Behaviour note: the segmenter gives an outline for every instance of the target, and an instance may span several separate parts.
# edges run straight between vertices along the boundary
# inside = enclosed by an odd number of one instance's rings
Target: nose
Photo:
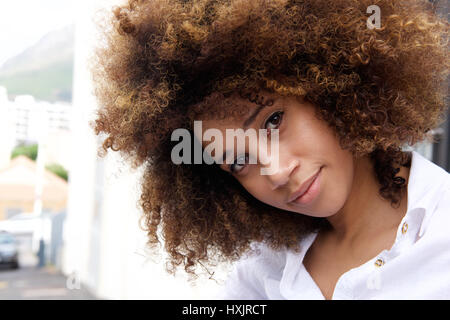
[[[289,181],[293,174],[299,166],[299,163],[297,159],[292,159],[284,161],[280,157],[279,161],[278,166],[273,166],[272,169],[271,174],[267,174],[266,176],[269,181],[270,185],[272,186],[272,190],[274,190],[288,184]],[[268,167],[274,163],[270,162],[264,165]]]

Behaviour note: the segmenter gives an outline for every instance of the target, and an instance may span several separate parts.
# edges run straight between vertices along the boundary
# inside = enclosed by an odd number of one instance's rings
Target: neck
[[[404,191],[399,208],[392,208],[389,200],[383,199],[379,193],[380,186],[375,176],[373,165],[368,156],[355,160],[355,170],[352,188],[348,200],[340,210],[332,216],[327,218],[332,227],[331,231],[341,242],[353,242],[366,237],[370,237],[374,235],[392,228],[396,228],[405,214],[407,209],[407,193]],[[409,168],[401,167],[400,172],[396,175],[403,177],[408,184]]]

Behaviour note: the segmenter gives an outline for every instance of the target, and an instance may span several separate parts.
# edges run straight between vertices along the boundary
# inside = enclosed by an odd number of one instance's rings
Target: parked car
[[[4,231],[0,231],[0,265],[7,265],[16,270],[19,266],[18,259],[18,250],[16,241],[12,234],[8,232]]]

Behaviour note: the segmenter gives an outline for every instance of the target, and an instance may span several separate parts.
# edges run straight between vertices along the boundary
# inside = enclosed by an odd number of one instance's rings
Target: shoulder
[[[433,226],[434,231],[438,231],[439,227],[435,223],[443,223],[442,219],[448,221],[450,214],[450,174],[444,169],[426,158],[417,152],[413,150],[408,187],[408,211],[420,208],[425,214],[424,220],[421,227],[420,236],[424,234],[429,224]]]
[[[423,228],[432,231],[427,233],[435,235],[443,234],[447,238],[449,234],[448,231],[448,225],[450,225],[450,174],[442,169],[441,174],[441,178],[435,185],[430,188],[430,195],[424,206],[428,211],[425,220]]]
[[[444,181],[440,186],[437,192],[437,201],[435,209],[435,212],[438,213],[438,216],[444,215],[446,220],[450,220],[450,174],[446,172],[445,175],[446,175],[446,179]]]
[[[267,299],[265,287],[266,279],[277,279],[281,278],[286,263],[287,249],[276,250],[271,248],[266,244],[262,243],[253,243],[251,252],[245,255],[233,265],[233,268],[225,284],[220,298],[225,299],[237,299],[241,300],[252,299]]]
[[[439,185],[437,185],[435,191],[436,195],[436,199],[437,199],[435,211],[446,211],[450,217],[450,173],[449,173],[442,169],[442,176],[444,177]]]

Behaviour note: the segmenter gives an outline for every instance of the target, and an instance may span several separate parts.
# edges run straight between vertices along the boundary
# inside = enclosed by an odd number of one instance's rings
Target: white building
[[[37,142],[37,136],[39,135],[40,125],[39,121],[41,112],[44,113],[48,121],[48,129],[50,133],[55,133],[61,131],[69,131],[70,127],[71,105],[66,103],[58,103],[38,102],[31,96],[25,95],[27,96],[17,96],[12,104],[10,102],[10,107],[15,125],[16,133],[16,143],[24,142],[26,143]]]
[[[8,100],[6,88],[0,87],[0,112],[1,136],[0,167],[8,165],[12,149],[16,146],[22,143],[29,144],[38,143],[39,137],[45,137],[48,148],[45,162],[48,164],[52,163],[56,163],[60,164],[66,168],[69,164],[68,154],[71,148],[70,143],[70,127],[72,107],[69,103],[51,103],[43,101],[36,101],[31,95],[24,95],[18,96],[12,101]]]

